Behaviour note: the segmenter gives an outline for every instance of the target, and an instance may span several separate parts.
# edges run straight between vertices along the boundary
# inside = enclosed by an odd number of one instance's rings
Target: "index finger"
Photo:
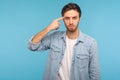
[[[56,19],[58,21],[63,20],[65,18],[63,17]]]

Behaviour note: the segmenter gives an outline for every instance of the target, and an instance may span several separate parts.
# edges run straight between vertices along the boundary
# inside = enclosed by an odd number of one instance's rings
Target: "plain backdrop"
[[[33,35],[42,30],[47,26],[55,19],[61,17],[61,10],[64,5],[70,2],[74,2],[80,5],[82,11],[82,15],[79,27],[81,31],[91,36],[97,40],[99,48],[99,55],[101,71],[101,80],[120,80],[120,76],[119,78],[120,72],[120,31],[120,0],[0,0],[0,80],[42,80],[42,78],[44,71],[47,59],[48,53],[50,51],[40,52],[34,52],[30,51],[27,47],[28,42]],[[61,26],[59,30],[65,30],[65,27],[63,21],[61,21]]]

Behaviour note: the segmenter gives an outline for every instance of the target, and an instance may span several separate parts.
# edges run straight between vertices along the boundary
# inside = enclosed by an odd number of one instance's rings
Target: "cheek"
[[[64,24],[67,25],[69,24],[69,22],[65,20],[64,19]]]
[[[79,24],[79,20],[78,20],[74,22],[76,25]]]

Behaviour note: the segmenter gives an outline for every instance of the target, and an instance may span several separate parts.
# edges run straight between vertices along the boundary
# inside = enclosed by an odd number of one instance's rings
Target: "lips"
[[[72,25],[71,25],[67,27],[71,28],[70,29],[75,27]]]
[[[74,27],[73,26],[69,26],[69,30],[74,30]]]

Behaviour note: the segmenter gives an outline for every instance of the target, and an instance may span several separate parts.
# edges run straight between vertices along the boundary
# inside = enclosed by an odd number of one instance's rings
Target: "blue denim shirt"
[[[77,40],[77,42],[74,47],[73,54],[74,54],[72,58],[71,71],[71,73],[70,80],[100,80],[100,71],[98,58],[98,54],[97,45],[96,41],[92,38],[88,36],[81,32],[80,32],[79,36]],[[47,36],[38,44],[32,44],[30,41],[28,46],[30,50],[34,51],[38,51],[45,50],[49,49],[50,51],[48,58],[47,64],[46,65],[46,69],[44,75],[43,80],[57,80],[58,76],[58,72],[61,64],[62,58],[63,60],[64,53],[66,46],[65,37],[66,39],[66,32],[64,31],[58,31],[56,32],[55,32]]]

